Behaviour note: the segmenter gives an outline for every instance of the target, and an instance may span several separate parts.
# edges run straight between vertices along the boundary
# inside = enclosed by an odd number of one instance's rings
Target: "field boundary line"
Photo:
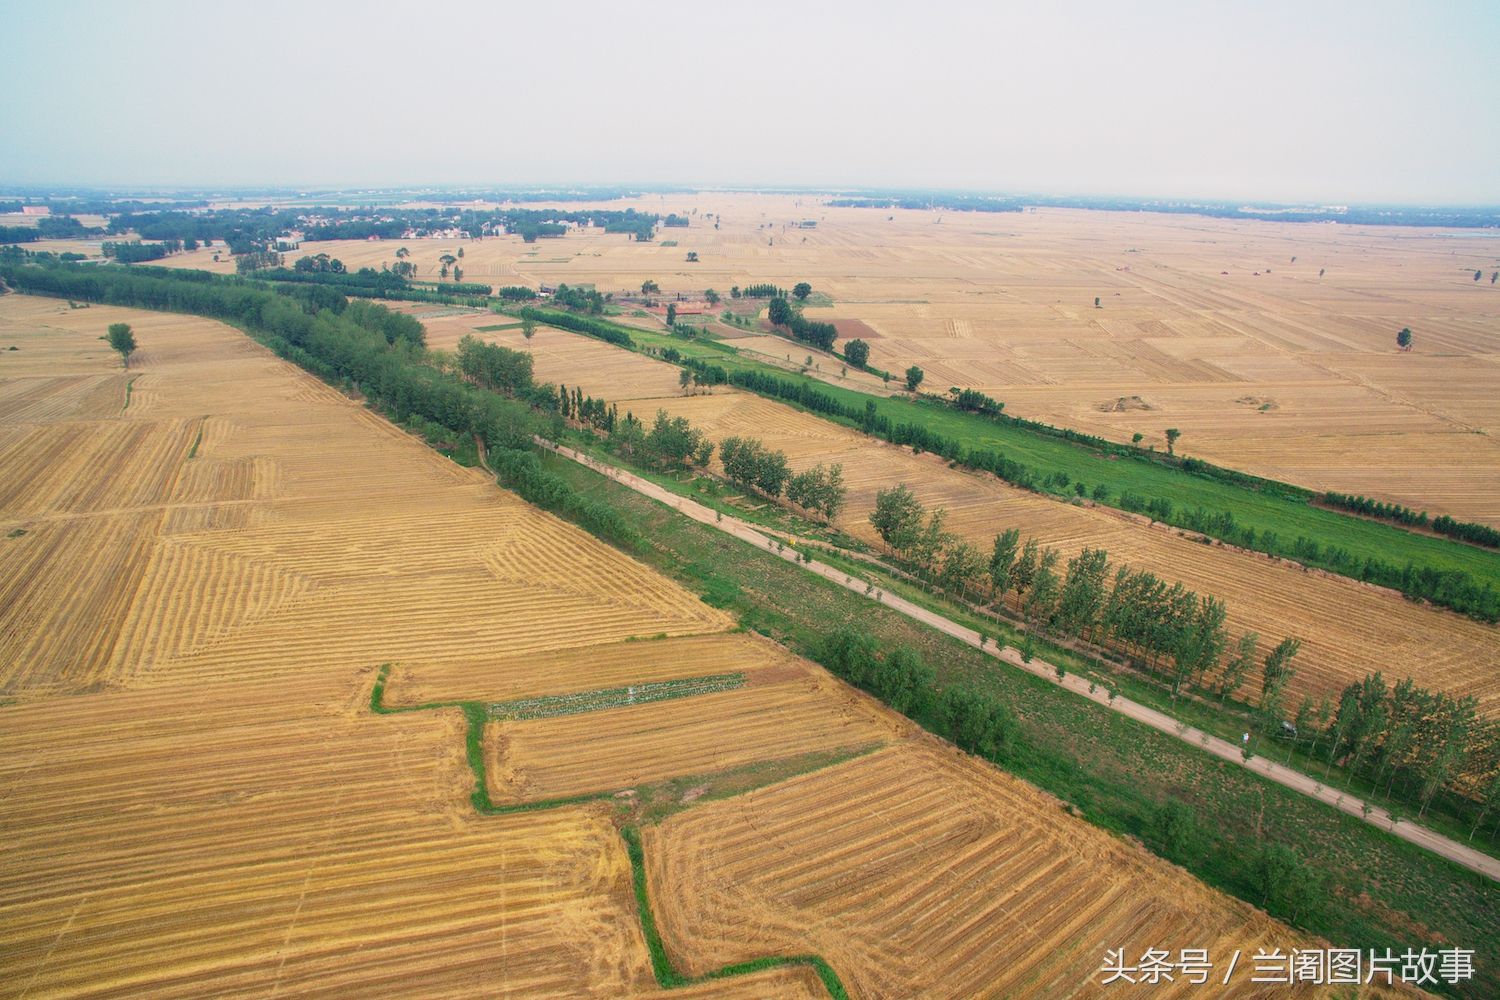
[[[655,980],[664,990],[785,967],[806,966],[813,968],[833,1000],[848,1000],[849,994],[831,965],[819,955],[771,956],[728,965],[698,977],[687,977],[678,972],[668,956],[649,903],[643,847],[635,824],[619,826],[632,867],[632,879],[643,935],[647,944]],[[384,691],[392,664],[385,663],[380,665],[370,698],[370,709],[374,714],[387,715],[455,708],[461,709],[466,721],[466,757],[476,784],[470,801],[482,816],[546,810],[614,798],[616,791],[607,791],[510,804],[496,804],[490,799],[483,750],[483,726],[496,719],[491,713],[492,705],[475,701],[439,701],[410,706],[385,706]]]
[[[804,550],[771,537],[747,522],[682,497],[646,479],[561,444],[537,436],[535,443],[700,522],[774,555],[801,568],[941,632],[1011,666],[1041,678],[1104,707],[1329,806],[1490,879],[1500,882],[1500,861],[1409,820],[1392,817],[1387,810],[1348,793],[1326,787],[1315,778],[1261,756],[1245,757],[1241,747],[1175,719],[1170,715],[1118,695],[1113,698],[1098,689],[1091,691],[1088,680],[1068,673],[1059,680],[1053,665],[1034,656],[1028,663],[1015,647],[1001,646],[969,628],[830,565],[811,559],[804,561]]]

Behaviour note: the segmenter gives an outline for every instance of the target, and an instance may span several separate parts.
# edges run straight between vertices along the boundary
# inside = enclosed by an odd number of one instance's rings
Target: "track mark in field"
[[[78,915],[91,897],[86,894],[73,908],[64,924],[58,931],[49,949],[39,962],[36,970],[31,979],[20,995],[23,1000],[31,991],[48,964],[54,952],[74,923]]]

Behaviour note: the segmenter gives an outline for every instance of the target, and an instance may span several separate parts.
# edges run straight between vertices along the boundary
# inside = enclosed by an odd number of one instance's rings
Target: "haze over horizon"
[[[1451,4],[1437,10],[1404,4],[1222,6],[1162,5],[1143,12],[1103,3],[1073,3],[1066,11],[875,3],[826,7],[773,3],[740,12],[671,3],[637,7],[588,3],[560,11],[450,3],[436,17],[398,6],[259,4],[254,10],[178,3],[44,6],[3,0],[0,81],[13,99],[0,108],[0,185],[353,187],[588,184],[838,188],[938,188],[1019,193],[1322,203],[1493,204],[1500,202],[1500,117],[1486,106],[1500,87],[1500,4]],[[91,82],[107,66],[115,84]]]

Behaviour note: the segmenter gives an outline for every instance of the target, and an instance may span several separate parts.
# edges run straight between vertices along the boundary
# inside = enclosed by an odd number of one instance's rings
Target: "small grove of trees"
[[[236,272],[240,274],[251,273],[258,270],[281,267],[284,261],[283,255],[274,251],[258,250],[252,250],[235,255]]]
[[[571,287],[564,283],[559,285],[553,296],[554,302],[567,308],[594,315],[602,315],[606,304],[610,297],[595,290],[578,287]]]
[[[641,294],[645,295],[660,294],[660,286],[656,281],[648,279],[641,284]]]
[[[1022,543],[1018,529],[998,534],[987,556],[945,530],[945,511],[928,511],[905,484],[879,491],[870,521],[882,538],[898,556],[950,594],[985,605],[1009,606],[1030,628],[1121,650],[1170,684],[1175,694],[1185,684],[1198,685],[1220,668],[1229,643],[1226,606],[1217,597],[1197,595],[1179,583],[1169,585],[1148,571],[1112,566],[1103,549],[1085,549],[1062,566],[1059,553],[1031,538]],[[1283,669],[1297,649],[1294,640],[1277,657]],[[1229,691],[1237,689],[1245,679],[1245,668],[1240,671]],[[1291,676],[1288,667],[1279,684]]]
[[[882,651],[877,640],[866,632],[846,627],[822,638],[813,656],[838,677],[875,695],[895,710],[925,723],[965,751],[996,761],[1011,760],[1021,747],[1020,727],[1011,708],[992,696],[959,683],[950,683],[938,692],[935,674],[916,651],[900,646]]]
[[[954,406],[959,409],[978,413],[989,416],[997,416],[1003,411],[1005,404],[976,389],[952,387],[949,391]]]
[[[798,283],[793,287],[792,292],[793,296],[802,301],[806,300],[812,291],[812,287],[809,282],[804,281]]]
[[[608,433],[612,433],[617,429],[618,408],[602,399],[584,395],[581,388],[576,388],[570,393],[565,384],[559,386],[557,411],[566,419],[593,426]]]
[[[1421,689],[1409,678],[1392,686],[1377,672],[1347,686],[1340,694],[1332,723],[1309,739],[1313,748],[1326,739],[1326,759],[1329,765],[1337,763],[1371,782],[1371,791],[1414,804],[1423,816],[1439,793],[1467,797],[1473,817],[1472,833],[1500,800],[1500,723],[1479,721],[1476,699]]]
[[[791,475],[784,452],[768,450],[760,440],[747,437],[729,436],[720,443],[720,455],[727,479],[744,489],[757,491],[773,499],[780,497]]]
[[[1397,333],[1396,340],[1399,348],[1404,351],[1410,351],[1413,340],[1413,335],[1410,327],[1404,327]]]
[[[817,321],[809,321],[783,297],[770,298],[768,309],[768,320],[774,325],[787,327],[796,340],[811,344],[824,351],[831,351],[837,338],[837,330],[832,323]]]
[[[132,329],[128,324],[120,322],[109,325],[107,335],[110,347],[121,355],[124,368],[128,369],[130,355],[135,352],[137,346]]]
[[[868,362],[870,349],[868,343],[860,339],[851,339],[844,346],[844,357],[847,362],[857,368],[863,369]]]
[[[485,389],[501,392],[515,398],[531,387],[533,380],[533,359],[529,354],[482,341],[472,335],[465,335],[458,344],[456,359],[459,370],[468,381]]]
[[[711,460],[714,446],[702,431],[692,427],[686,417],[672,417],[660,408],[649,430],[629,412],[623,419],[610,418],[612,446],[623,453],[640,459],[657,468],[668,469],[680,469],[692,467],[706,467]]]
[[[786,482],[786,497],[790,502],[807,511],[820,516],[827,522],[831,522],[844,507],[847,491],[843,482],[841,465],[837,464],[827,467],[820,463],[812,468],[791,476]]]
[[[139,241],[121,242],[105,241],[101,247],[101,253],[107,258],[112,258],[122,263],[139,263],[162,259],[181,247],[180,242],[174,240],[157,243],[143,243]]]
[[[320,253],[315,255],[299,257],[293,265],[293,271],[301,273],[318,273],[341,274],[346,273],[346,267],[342,261],[331,257],[326,253]]]
[[[732,291],[733,297],[758,298],[772,299],[777,298],[785,298],[787,294],[786,290],[769,283],[757,283],[745,287],[736,294]]]

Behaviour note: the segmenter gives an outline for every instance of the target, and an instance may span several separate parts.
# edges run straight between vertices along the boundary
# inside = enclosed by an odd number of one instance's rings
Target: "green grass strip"
[[[200,446],[203,434],[204,421],[208,418],[205,416],[200,422],[197,433],[187,456],[188,461],[194,459]]]
[[[817,955],[771,956],[728,965],[699,977],[688,977],[676,970],[667,952],[650,905],[643,848],[639,832],[635,827],[625,826],[620,829],[632,867],[633,885],[643,932],[651,956],[653,972],[660,987],[669,989],[784,967],[811,966],[834,1000],[848,1000],[848,994],[837,974],[827,961]]]
[[[489,718],[496,720],[530,720],[550,718],[732,690],[743,686],[746,676],[742,673],[726,673],[645,683],[637,685],[531,698],[488,705]]]

